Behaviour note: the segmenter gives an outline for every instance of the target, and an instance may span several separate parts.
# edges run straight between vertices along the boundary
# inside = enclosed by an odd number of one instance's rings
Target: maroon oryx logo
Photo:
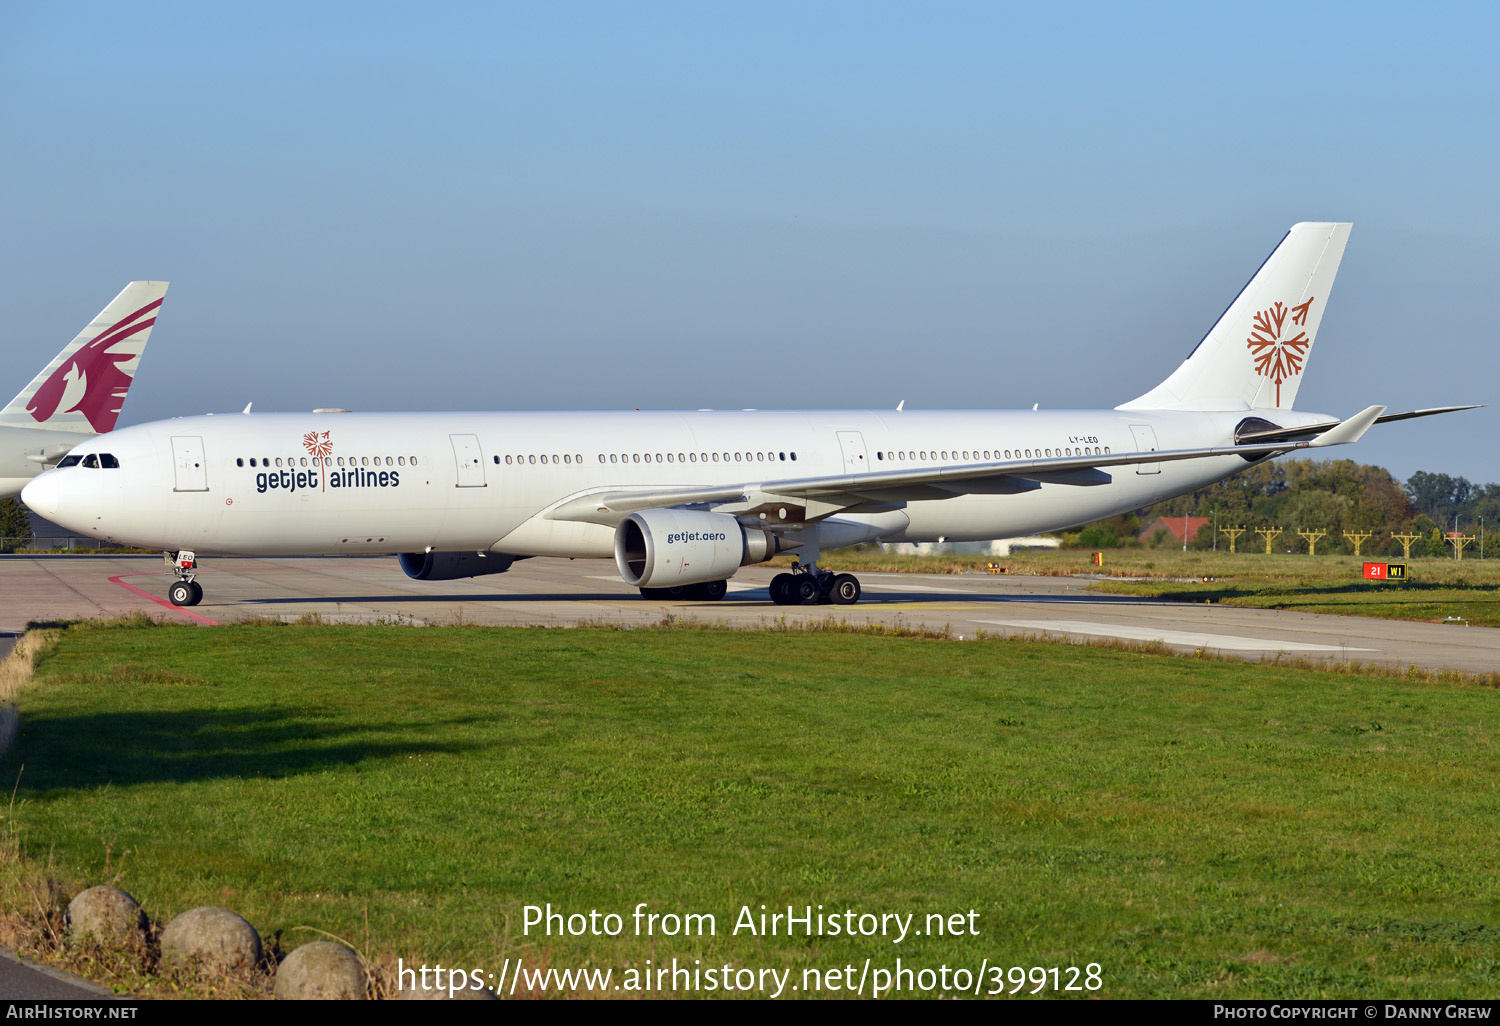
[[[124,344],[156,322],[155,312],[163,302],[158,299],[113,324],[68,357],[33,394],[26,407],[37,422],[45,422],[58,413],[81,412],[96,433],[108,432],[114,427],[132,379],[120,366],[139,356],[140,348]]]
[[[1292,329],[1305,326],[1309,311],[1315,297],[1310,297],[1307,301],[1290,309],[1280,302],[1254,314],[1252,328],[1247,344],[1253,355],[1255,369],[1263,375],[1272,378],[1276,385],[1276,408],[1281,406],[1280,389],[1283,382],[1301,372],[1311,342],[1304,329],[1291,336]]]

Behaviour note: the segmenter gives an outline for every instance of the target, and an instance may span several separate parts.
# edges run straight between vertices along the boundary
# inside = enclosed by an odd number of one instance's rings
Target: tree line
[[[1391,534],[1418,534],[1411,555],[1451,556],[1453,551],[1442,535],[1456,529],[1475,536],[1500,526],[1500,483],[1475,484],[1462,477],[1418,471],[1402,484],[1383,468],[1342,460],[1284,460],[1262,464],[1212,485],[1153,505],[1132,515],[1092,525],[1077,536],[1079,544],[1104,542],[1110,534],[1123,543],[1157,517],[1203,516],[1210,519],[1190,545],[1195,548],[1213,548],[1215,517],[1219,527],[1282,528],[1281,546],[1303,548],[1296,530],[1328,530],[1328,535],[1317,544],[1319,553],[1352,553],[1355,547],[1343,537],[1346,532],[1371,532],[1361,548],[1362,555],[1402,555],[1402,546]],[[1465,549],[1465,559],[1479,556],[1477,543]],[[1251,550],[1242,536],[1239,547]],[[1227,546],[1221,535],[1218,547]]]

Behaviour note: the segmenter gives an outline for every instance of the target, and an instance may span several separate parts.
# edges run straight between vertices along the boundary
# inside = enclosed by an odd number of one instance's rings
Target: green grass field
[[[1363,559],[1345,555],[1307,555],[1141,548],[1105,551],[1103,568],[1089,564],[1090,553],[1083,550],[1027,551],[1007,557],[890,555],[868,545],[826,554],[819,563],[831,569],[855,572],[959,573],[983,571],[989,563],[999,563],[1010,572],[1049,575],[1101,574],[1114,578],[1092,585],[1095,590],[1181,601],[1218,603],[1309,612],[1434,621],[1457,616],[1475,625],[1500,626],[1500,560],[1425,558],[1407,560],[1410,576],[1405,584],[1366,581],[1362,576]],[[1399,558],[1381,556],[1370,561],[1401,562]]]
[[[1,768],[20,787],[9,817],[27,852],[75,888],[103,881],[105,858],[156,921],[202,903],[231,906],[288,949],[327,930],[367,953],[498,972],[508,956],[562,968],[688,961],[784,969],[884,966],[1103,966],[1103,997],[1492,996],[1500,989],[1500,850],[1494,839],[1499,792],[1496,689],[1363,677],[1047,643],[674,629],[490,630],[486,628],[221,627],[75,627],[39,666],[35,687],[21,696],[22,734]],[[913,913],[978,911],[979,936],[870,939],[730,936],[740,906]],[[548,903],[565,912],[712,912],[715,938],[523,937],[522,906]]]

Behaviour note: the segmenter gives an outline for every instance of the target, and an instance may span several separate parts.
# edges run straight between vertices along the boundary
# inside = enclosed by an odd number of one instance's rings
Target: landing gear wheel
[[[793,578],[793,583],[787,590],[788,597],[796,604],[810,605],[818,602],[820,595],[820,590],[815,579],[809,575],[800,575]]]
[[[851,605],[857,603],[861,596],[861,587],[856,577],[849,574],[839,574],[834,578],[833,585],[829,593],[830,599],[834,604]]]
[[[195,581],[189,582],[192,593],[191,598],[187,605],[194,606],[198,605],[201,601],[204,593],[202,586]]]
[[[770,596],[774,604],[783,605],[795,604],[796,600],[794,591],[796,579],[791,573],[781,573],[774,576],[770,586]]]
[[[188,606],[194,604],[194,595],[192,582],[184,581],[178,581],[173,583],[169,589],[169,599],[175,606]]]
[[[639,587],[640,594],[643,599],[660,600],[667,598],[667,589],[659,588]]]
[[[701,583],[692,587],[693,597],[703,601],[717,601],[723,598],[727,592],[727,580],[722,580]]]

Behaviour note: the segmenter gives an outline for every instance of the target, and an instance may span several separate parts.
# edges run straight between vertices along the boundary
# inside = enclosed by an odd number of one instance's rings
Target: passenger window
[[[83,458],[82,467],[93,469],[98,469],[98,459],[96,454],[88,454]]]
[[[414,456],[410,458],[410,465],[416,466],[418,462],[417,458]]]
[[[237,467],[241,467],[245,466],[243,458],[237,458],[236,463]]]
[[[790,453],[790,457],[792,461],[797,461],[797,455],[795,451]]]
[[[119,461],[111,454],[100,454],[100,467],[106,469],[119,469]]]

